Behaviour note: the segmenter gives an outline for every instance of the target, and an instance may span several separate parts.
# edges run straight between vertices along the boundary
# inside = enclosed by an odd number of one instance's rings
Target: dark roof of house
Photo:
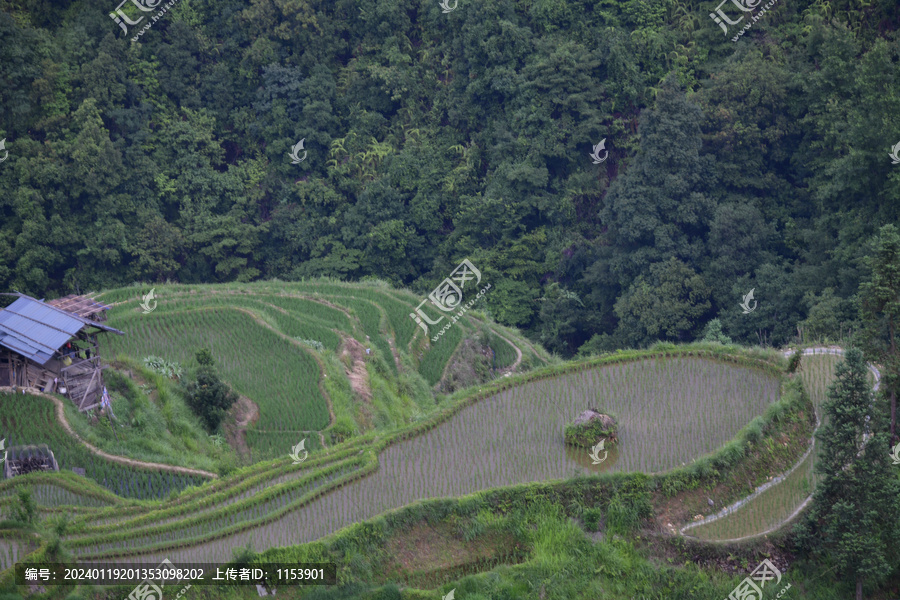
[[[81,317],[22,294],[15,294],[20,297],[7,308],[0,310],[0,345],[9,349],[42,365],[47,363],[52,357],[54,353],[82,329],[89,326],[123,335],[121,331]]]
[[[73,294],[57,299],[45,301],[46,305],[51,305],[84,318],[88,318],[97,313],[110,309],[110,307],[98,302],[87,296]]]

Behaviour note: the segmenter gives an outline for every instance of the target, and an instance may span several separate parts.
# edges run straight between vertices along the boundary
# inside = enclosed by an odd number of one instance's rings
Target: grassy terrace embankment
[[[340,426],[339,438],[379,429],[402,426],[436,409],[434,387],[441,384],[465,340],[478,340],[480,351],[490,357],[485,371],[467,378],[454,377],[455,387],[483,382],[514,365],[520,371],[551,362],[551,357],[516,333],[465,315],[437,342],[432,343],[409,316],[422,300],[414,294],[373,284],[348,284],[325,280],[295,283],[270,282],[218,285],[169,285],[156,287],[156,309],[145,315],[139,305],[146,288],[124,288],[103,292],[98,298],[113,305],[108,322],[128,334],[105,340],[107,354],[134,361],[150,354],[188,365],[197,349],[205,345],[211,349],[223,378],[258,408],[258,418],[247,427],[244,435],[254,462],[281,456],[305,434],[310,434],[306,449],[316,450],[329,441],[336,424]],[[302,340],[323,344],[319,351]]]
[[[72,542],[77,552],[85,556],[141,555],[144,560],[163,552],[173,560],[222,560],[230,547],[251,540],[258,549],[301,542],[321,537],[351,523],[422,498],[462,494],[524,480],[568,478],[574,470],[587,471],[568,458],[562,446],[562,424],[588,402],[603,401],[595,394],[601,390],[613,402],[622,402],[623,434],[630,441],[612,470],[666,469],[715,449],[733,437],[754,415],[762,413],[777,396],[777,366],[756,358],[729,356],[721,352],[680,349],[661,352],[626,353],[505,380],[459,396],[455,404],[417,426],[378,439],[365,451],[366,465],[291,502],[285,499],[288,488],[273,488],[275,513],[255,510],[265,499],[250,497],[219,511],[208,509],[198,517],[184,504],[184,521],[168,519],[172,515],[154,511],[141,518],[143,523],[157,522],[132,543],[126,534],[111,531],[85,535]],[[528,428],[538,414],[544,414],[542,434],[530,438],[521,431],[510,438],[508,451],[494,442],[495,462],[470,460],[458,447],[465,429],[454,429],[454,423],[467,423],[471,426],[496,427],[499,423]],[[702,411],[719,419],[679,414],[677,398],[695,387],[700,402],[716,402],[731,407],[733,414],[707,407]],[[686,450],[660,458],[652,440],[654,431],[665,436],[684,437]],[[640,402],[640,398],[657,397],[665,380],[675,391],[671,406]],[[755,399],[757,406],[749,406],[738,390],[770,390]],[[432,444],[434,436],[450,436],[444,451]],[[546,449],[558,426],[559,448]],[[683,362],[679,369],[665,369],[666,360]],[[717,382],[709,392],[701,391],[705,379]],[[742,367],[762,367],[769,377]],[[475,445],[470,449],[484,457],[485,449]],[[633,400],[633,415],[627,412],[627,399]],[[323,493],[342,482],[347,484],[332,492]],[[452,472],[467,471],[466,477],[455,477]],[[666,415],[668,419],[656,420],[656,414]],[[465,471],[453,466],[466,463]],[[709,361],[710,357],[732,362]],[[545,395],[552,388],[556,396]]]
[[[120,497],[140,499],[160,499],[189,486],[198,485],[206,479],[201,476],[154,469],[144,469],[99,455],[88,448],[65,429],[58,419],[55,402],[51,399],[29,394],[0,393],[0,437],[6,440],[7,446],[45,444],[53,451],[61,470],[70,470],[74,467],[83,468],[86,476]],[[12,485],[12,481],[0,483],[0,489]]]

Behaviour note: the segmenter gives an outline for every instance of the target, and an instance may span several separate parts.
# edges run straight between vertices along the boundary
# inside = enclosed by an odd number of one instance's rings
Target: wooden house
[[[98,334],[108,332],[120,335],[124,333],[101,323],[106,317],[100,315],[109,308],[88,298],[71,296],[47,303],[22,294],[2,294],[18,297],[13,303],[0,311],[0,386],[29,387],[52,393],[57,392],[71,399],[82,412],[100,405],[103,387],[102,370],[106,368],[101,362]]]

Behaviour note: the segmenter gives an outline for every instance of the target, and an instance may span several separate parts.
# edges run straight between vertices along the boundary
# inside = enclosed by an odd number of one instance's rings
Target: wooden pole
[[[79,409],[83,405],[90,390],[96,376],[99,371],[95,370],[82,398],[81,402],[79,402]]]

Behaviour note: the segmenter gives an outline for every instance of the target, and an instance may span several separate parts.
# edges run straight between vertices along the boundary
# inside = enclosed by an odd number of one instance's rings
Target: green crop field
[[[791,516],[811,494],[819,478],[814,472],[815,461],[822,446],[817,443],[814,448],[787,478],[764,491],[733,512],[719,519],[689,529],[684,533],[706,540],[730,540],[752,535],[774,528]],[[822,416],[822,403],[826,398],[826,389],[833,379],[836,365],[843,359],[839,356],[820,354],[803,356],[800,376],[821,420]]]
[[[493,364],[493,368],[500,369],[511,366],[515,361],[517,357],[515,350],[507,341],[494,333],[490,338],[491,347],[495,352]]]
[[[299,443],[302,439],[306,439],[304,446],[306,451],[313,452],[322,449],[319,437],[314,431],[267,431],[256,428],[247,429],[246,436],[248,444],[251,449],[253,462],[275,458],[283,456],[287,456],[292,447]]]
[[[327,306],[319,302],[289,296],[267,295],[264,300],[273,305],[280,307],[305,320],[317,322],[327,327],[339,329],[343,331],[351,331],[353,326],[349,316],[337,309]]]
[[[309,434],[308,450],[321,450],[321,441],[315,433],[329,427],[328,403],[321,390],[325,381],[311,341],[321,343],[328,352],[338,353],[342,336],[354,338],[372,351],[372,360],[380,360],[390,372],[389,381],[400,376],[398,361],[409,355],[409,344],[419,327],[409,316],[418,300],[414,294],[392,290],[379,285],[346,284],[327,280],[294,283],[270,282],[216,286],[168,285],[155,288],[156,309],[145,315],[139,306],[144,289],[126,288],[104,292],[98,299],[115,304],[109,315],[109,324],[126,332],[125,336],[105,336],[103,341],[106,357],[125,356],[137,361],[152,354],[190,367],[195,352],[203,345],[211,349],[224,380],[259,407],[260,419],[248,428],[245,436],[254,462],[283,455],[301,434]],[[440,381],[448,363],[465,335],[477,335],[477,327],[465,316],[436,342],[429,342],[410,359],[425,384],[432,387]],[[402,399],[396,382],[375,383],[372,413],[377,427],[406,424],[415,406],[434,406],[433,398],[424,385],[416,388],[420,397]],[[492,331],[487,338],[495,353],[494,368],[504,368],[515,363],[516,350]],[[344,383],[331,391],[340,394],[332,407],[337,418],[364,419],[347,396],[350,386]],[[547,357],[535,357],[533,364],[545,362]],[[517,334],[505,333],[504,338],[520,339]]]
[[[444,369],[463,338],[463,328],[457,322],[435,341],[431,341],[429,350],[425,353],[419,364],[419,371],[429,384],[434,385],[441,379]],[[429,326],[429,335],[433,337],[447,321],[446,317],[441,323]]]
[[[319,281],[287,283],[257,283],[238,286],[161,286],[156,290],[157,312],[173,312],[213,306],[247,308],[289,336],[307,339],[328,338],[320,340],[332,349],[337,342],[331,335],[311,332],[299,333],[298,327],[325,327],[335,331],[344,331],[364,341],[364,335],[369,335],[369,343],[377,347],[391,370],[397,373],[389,338],[393,338],[394,348],[403,353],[419,327],[409,316],[422,298],[408,292],[358,284],[344,284],[324,280]],[[463,332],[452,332],[456,325],[442,337],[440,343],[432,342],[419,362],[419,371],[431,385],[437,383]],[[140,315],[139,301],[142,290],[125,288],[102,293],[100,299],[104,301],[124,302],[113,310],[112,315]],[[515,352],[502,341],[492,338],[491,342],[498,354],[498,369],[513,363]],[[300,323],[292,322],[277,314],[273,307],[283,308]],[[341,311],[316,301],[321,300],[349,310],[354,321]],[[462,316],[464,330],[475,331],[468,316]],[[539,363],[547,361],[548,356],[538,356],[528,352]],[[429,335],[433,336],[440,330],[440,326],[430,326]],[[522,343],[521,348],[524,353],[532,344]],[[293,328],[296,334],[289,333],[288,328]],[[440,325],[448,323],[446,318]]]
[[[305,349],[254,323],[252,317],[236,309],[214,308],[182,312],[110,318],[110,325],[129,331],[129,335],[107,337],[108,352],[125,354],[135,357],[155,355],[186,363],[198,349],[205,346],[211,349],[223,376],[237,392],[248,397],[260,406],[259,430],[311,430],[325,428],[328,423],[327,405],[318,387],[319,369],[315,361]]]
[[[44,484],[33,484],[31,488],[34,500],[42,507],[56,508],[66,506],[76,506],[99,507],[108,506],[112,503],[104,499],[77,493],[56,485]],[[13,487],[0,491],[0,498],[11,498],[15,496]],[[59,459],[55,451],[53,455]]]
[[[77,467],[85,469],[85,475],[116,494],[126,498],[149,499],[165,499],[171,492],[202,483],[203,478],[166,472],[139,469],[106,460],[91,453],[64,430],[56,419],[54,403],[44,398],[29,395],[0,393],[0,438],[6,439],[6,447],[23,445],[46,444],[53,452],[61,471]],[[58,505],[59,500],[47,495],[49,505]]]
[[[620,442],[616,458],[602,468],[620,471],[663,471],[710,452],[732,438],[737,431],[779,397],[779,380],[757,370],[705,359],[683,358],[636,360],[520,385],[469,406],[430,431],[388,447],[378,456],[378,470],[266,523],[217,539],[180,548],[140,552],[143,561],[168,556],[172,561],[216,561],[228,558],[228,548],[252,541],[257,548],[311,541],[356,522],[419,499],[462,495],[483,489],[530,481],[560,479],[593,470],[568,453],[563,443],[563,427],[586,407],[594,406],[617,413],[620,418]],[[84,550],[89,554],[126,549],[139,551],[132,541],[100,538]],[[142,546],[178,542],[183,535],[170,530],[144,539]],[[254,512],[233,520],[256,518]]]

